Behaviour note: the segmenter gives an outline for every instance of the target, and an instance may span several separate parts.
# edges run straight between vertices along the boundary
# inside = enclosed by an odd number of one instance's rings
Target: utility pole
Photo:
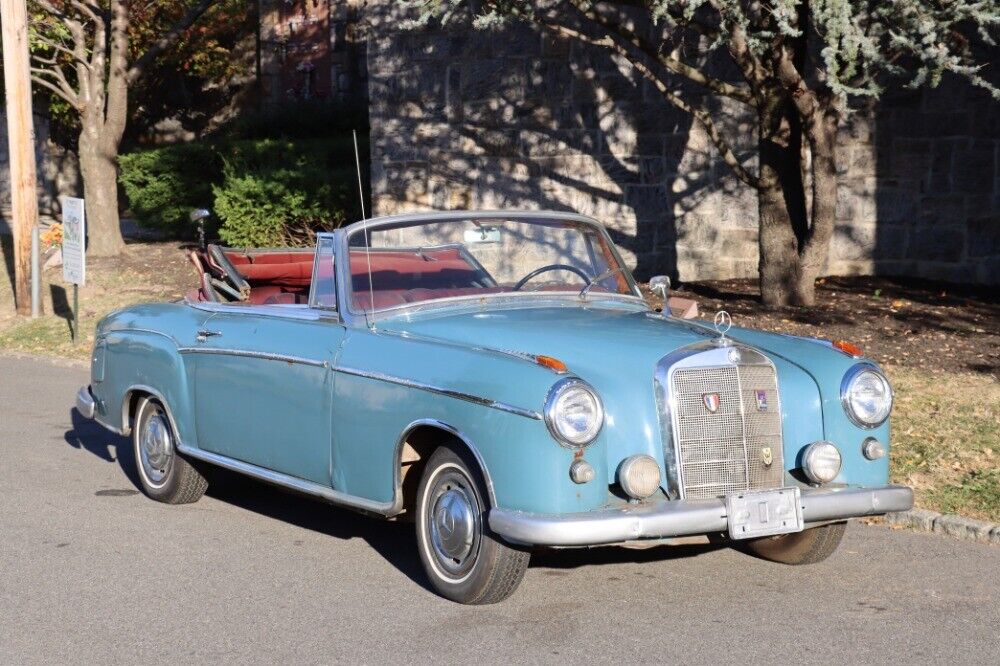
[[[21,315],[30,314],[29,267],[32,229],[37,222],[37,205],[35,143],[32,113],[26,0],[0,0],[0,20],[2,24],[2,48],[5,83],[9,154],[11,200],[13,226],[16,312]]]

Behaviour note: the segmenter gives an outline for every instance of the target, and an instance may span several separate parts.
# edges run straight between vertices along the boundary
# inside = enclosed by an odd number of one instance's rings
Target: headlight
[[[886,377],[872,364],[859,364],[852,367],[844,377],[841,387],[841,396],[844,409],[850,419],[857,425],[864,428],[874,428],[885,422],[891,411],[893,401],[892,390]]]
[[[566,378],[556,383],[549,392],[545,405],[545,421],[551,433],[562,445],[574,448],[581,448],[591,443],[597,436],[603,426],[604,412],[600,399],[596,393],[588,384],[577,378]]]
[[[833,480],[840,472],[842,461],[840,452],[832,443],[824,441],[818,441],[809,445],[804,451],[802,461],[802,468],[809,480],[815,483],[827,483]]]

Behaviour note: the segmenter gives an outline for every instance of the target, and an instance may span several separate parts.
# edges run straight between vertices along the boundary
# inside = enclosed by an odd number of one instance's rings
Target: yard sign
[[[62,246],[63,276],[65,282],[73,284],[73,323],[71,329],[71,338],[75,343],[79,330],[79,307],[78,294],[79,286],[85,284],[85,270],[86,266],[85,255],[85,208],[83,199],[68,197],[64,197],[62,201],[63,223],[63,242]]]
[[[85,285],[85,215],[84,200],[79,198],[64,197],[62,202],[63,224],[63,242],[62,246],[63,276],[64,282],[76,285]]]

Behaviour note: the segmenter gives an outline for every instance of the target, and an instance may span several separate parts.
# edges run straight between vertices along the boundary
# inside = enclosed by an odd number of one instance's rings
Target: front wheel
[[[792,565],[811,564],[824,561],[838,548],[846,529],[847,522],[841,522],[816,527],[796,533],[756,539],[741,544],[741,548],[754,555],[772,561]]]
[[[177,437],[165,408],[159,401],[150,396],[142,399],[136,412],[133,434],[135,459],[143,491],[152,499],[169,504],[180,504],[194,502],[201,498],[209,485],[203,475],[176,451]]]
[[[423,565],[432,585],[444,597],[463,604],[490,604],[504,600],[514,592],[521,582],[530,558],[529,553],[512,548],[501,541],[489,528],[487,522],[488,505],[485,499],[484,487],[476,465],[466,461],[465,454],[442,446],[432,454],[425,468],[417,493],[417,532],[418,548]]]

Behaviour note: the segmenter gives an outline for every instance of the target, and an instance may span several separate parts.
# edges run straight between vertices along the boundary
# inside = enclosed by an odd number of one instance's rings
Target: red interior
[[[468,261],[457,247],[431,250],[393,251],[377,250],[367,254],[363,249],[351,249],[350,257],[355,309],[368,309],[373,304],[378,309],[439,298],[507,292],[509,287],[483,287],[484,277],[482,270]],[[291,304],[308,302],[314,255],[312,251],[268,252],[255,255],[247,252],[230,250],[224,254],[251,287],[248,302],[252,304]],[[218,278],[222,272],[207,256],[199,254],[194,262],[200,274],[203,262],[208,266],[207,270]],[[188,295],[196,300],[208,300],[201,289]],[[371,271],[371,285],[369,285],[369,264]],[[604,291],[601,286],[594,289]]]

